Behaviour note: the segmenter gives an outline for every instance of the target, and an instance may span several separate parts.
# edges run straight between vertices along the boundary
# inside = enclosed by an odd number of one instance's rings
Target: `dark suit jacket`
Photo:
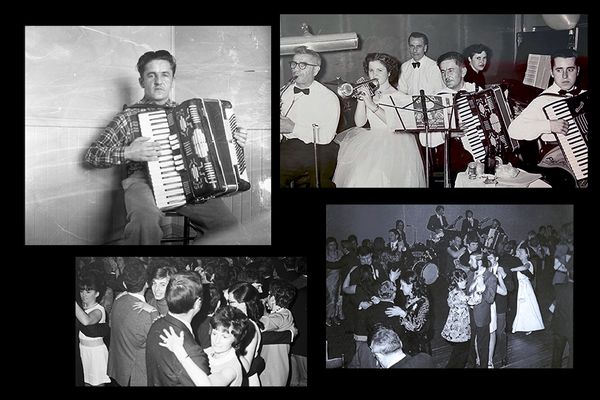
[[[184,348],[189,356],[206,374],[210,374],[210,372],[207,355],[196,342],[192,334],[185,324],[172,316],[168,314],[153,323],[148,334],[146,350],[146,364],[148,376],[148,386],[195,386],[193,382],[181,364],[172,352],[165,347],[158,345],[162,341],[159,336],[163,334],[163,329],[168,329],[172,326],[178,336],[182,330],[184,333]]]
[[[490,324],[491,320],[491,305],[494,301],[497,288],[497,279],[495,275],[487,270],[484,273],[484,281],[486,288],[482,295],[482,299],[481,303],[473,307],[473,313],[475,326],[479,327],[483,327]],[[474,278],[475,273],[469,272],[467,285],[470,286]]]
[[[461,233],[463,237],[467,232],[478,229],[479,227],[479,220],[473,218],[473,223],[471,224],[469,220],[466,218],[464,218],[461,227]]]
[[[444,229],[449,225],[445,216],[442,217],[443,225],[444,226],[441,225],[437,214],[433,214],[435,215],[430,216],[427,226],[427,229],[431,231],[435,231],[438,229]]]
[[[145,312],[139,312],[133,309],[133,304],[141,300],[129,294],[125,294],[114,302],[110,316],[110,348],[108,362],[108,375],[114,379],[122,386],[147,386],[146,361],[146,338],[152,322],[152,314]]]

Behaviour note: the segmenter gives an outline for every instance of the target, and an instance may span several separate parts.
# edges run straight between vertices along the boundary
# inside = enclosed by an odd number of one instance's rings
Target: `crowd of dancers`
[[[307,382],[306,315],[306,260],[302,258],[227,258],[205,257],[199,258],[117,257],[87,258],[77,259],[76,332],[76,386],[305,386]]]
[[[454,229],[454,224],[449,225],[443,215],[443,205],[440,212],[431,217],[428,226],[432,233],[426,244],[407,242],[403,221],[397,220],[395,228],[389,229],[387,244],[383,237],[362,240],[360,247],[356,235],[351,235],[339,243],[335,237],[329,237],[326,242],[327,288],[326,325],[330,327],[340,326],[354,337],[355,350],[346,367],[351,368],[389,368],[434,367],[430,342],[438,334],[453,347],[445,368],[485,368],[504,367],[508,365],[507,349],[508,335],[520,332],[525,336],[551,327],[553,340],[552,367],[561,367],[565,346],[569,343],[568,367],[573,365],[572,314],[573,260],[572,223],[565,224],[557,230],[551,224],[529,232],[526,238],[510,238],[497,218],[486,227],[473,217],[473,212],[467,209],[461,229]],[[438,318],[445,319],[441,329],[434,329],[432,321],[432,304],[443,291],[433,289],[434,281],[436,287],[447,286],[448,313]],[[538,300],[541,295],[549,299],[550,323],[544,321]],[[436,228],[434,223],[438,218],[443,228]]]

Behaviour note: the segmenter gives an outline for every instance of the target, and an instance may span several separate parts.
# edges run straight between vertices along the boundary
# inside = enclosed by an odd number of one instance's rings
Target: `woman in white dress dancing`
[[[397,59],[385,53],[369,53],[364,60],[364,69],[370,79],[377,79],[379,87],[371,97],[367,85],[362,86],[356,90],[360,92],[354,118],[356,127],[348,130],[341,140],[336,169],[333,180],[337,187],[425,187],[426,183],[423,164],[415,137],[410,134],[394,134],[394,127],[386,125],[386,111],[380,104],[392,104],[391,96],[399,93],[396,87],[399,75],[399,63]],[[371,129],[362,128],[368,120]],[[387,113],[391,113],[395,110],[389,107]]]

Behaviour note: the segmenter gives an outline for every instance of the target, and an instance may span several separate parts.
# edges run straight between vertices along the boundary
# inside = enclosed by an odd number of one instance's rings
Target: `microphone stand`
[[[317,138],[319,129],[319,125],[317,124],[312,124],[313,130],[313,143],[314,153],[316,181],[316,188],[320,188],[320,177],[318,167],[317,143]]]
[[[429,189],[429,145],[430,134],[429,129],[427,109],[425,101],[425,94],[422,88],[420,91],[420,96],[423,115],[423,120],[425,128],[426,140],[426,158],[425,162],[426,166],[426,184]]]

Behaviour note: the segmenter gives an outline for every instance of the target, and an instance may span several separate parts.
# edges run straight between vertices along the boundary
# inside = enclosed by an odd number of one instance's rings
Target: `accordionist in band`
[[[160,145],[146,137],[136,137],[139,130],[138,114],[162,108],[173,108],[178,105],[169,98],[176,70],[176,62],[173,56],[165,50],[147,52],[138,59],[137,68],[140,75],[139,84],[144,90],[144,97],[140,102],[125,109],[115,116],[99,137],[86,152],[85,159],[91,165],[98,168],[106,168],[118,165],[125,165],[127,169],[127,176],[122,182],[127,218],[121,243],[129,245],[159,245],[163,235],[161,224],[163,214],[156,204],[147,171],[147,162],[158,160]],[[237,220],[222,200],[217,198],[198,204],[187,204],[176,209],[179,214],[189,217],[204,234],[194,242],[201,242],[202,238],[217,232],[228,231],[234,234],[229,236],[233,242],[219,244],[233,244],[239,242],[242,230]],[[232,135],[239,145],[244,146],[247,134],[243,129],[237,128]]]
[[[539,140],[546,144],[553,144],[547,153],[541,154],[538,172],[543,174],[553,187],[558,188],[562,187],[573,188],[573,176],[579,187],[587,186],[587,132],[577,132],[577,125],[566,116],[549,118],[547,114],[548,107],[555,103],[581,95],[587,91],[577,88],[576,81],[580,71],[577,61],[577,53],[571,49],[563,49],[555,52],[551,57],[551,74],[554,82],[527,106],[515,119],[509,127],[509,134],[513,139],[530,141]],[[561,169],[570,173],[561,173]]]

